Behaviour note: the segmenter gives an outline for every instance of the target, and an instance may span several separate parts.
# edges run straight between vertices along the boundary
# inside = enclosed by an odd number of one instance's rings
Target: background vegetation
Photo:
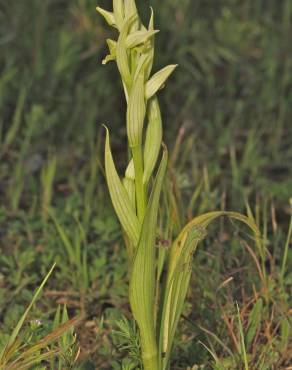
[[[291,254],[288,250],[291,237],[292,155],[292,42],[292,4],[290,0],[164,0],[136,1],[146,18],[151,4],[156,11],[156,27],[161,30],[157,37],[156,69],[170,63],[178,63],[179,67],[168,82],[168,87],[161,95],[165,131],[171,155],[171,164],[165,192],[165,206],[172,210],[174,229],[193,215],[218,208],[245,211],[248,204],[262,231],[266,252],[262,266],[252,248],[253,243],[243,229],[236,231],[223,221],[198,252],[194,261],[192,286],[177,340],[173,369],[197,368],[210,369],[239,369],[246,351],[250,369],[288,369],[292,362],[291,321]],[[0,351],[33,296],[35,290],[55,260],[57,265],[45,288],[42,298],[30,313],[22,335],[33,343],[54,328],[54,319],[58,305],[67,305],[70,318],[82,312],[86,317],[76,329],[81,350],[78,361],[73,365],[68,358],[66,368],[119,369],[122,358],[126,369],[126,346],[134,350],[135,330],[121,315],[128,316],[126,258],[119,229],[106,189],[103,170],[103,122],[111,127],[115,155],[122,169],[127,160],[118,154],[125,143],[125,102],[115,66],[101,67],[101,61],[105,55],[105,39],[110,36],[107,28],[95,11],[96,2],[92,0],[15,0],[11,2],[0,1],[0,248]],[[107,8],[109,2],[101,0],[98,5]],[[33,325],[35,319],[40,319],[40,325]]]

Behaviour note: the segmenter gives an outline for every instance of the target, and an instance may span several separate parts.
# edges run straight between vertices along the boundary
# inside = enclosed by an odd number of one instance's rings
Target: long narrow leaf
[[[117,215],[121,224],[127,235],[133,244],[137,246],[140,232],[140,227],[138,219],[133,209],[132,204],[116,170],[113,159],[110,146],[109,132],[106,127],[106,134],[105,157],[105,165],[106,177],[109,190],[112,202]]]
[[[163,363],[163,370],[167,367],[174,336],[180,315],[182,311],[188,288],[191,274],[191,263],[193,254],[200,240],[204,238],[207,228],[211,222],[221,216],[226,216],[232,219],[238,220],[244,223],[254,232],[256,242],[260,239],[260,233],[253,219],[235,212],[219,211],[217,212],[210,212],[197,217],[190,221],[184,228],[173,244],[170,253],[167,271],[166,286],[163,307],[159,345],[160,351],[164,354]]]
[[[142,138],[143,126],[146,113],[146,107],[144,91],[144,74],[141,70],[133,84],[131,92],[129,98],[127,113],[127,131],[128,139],[130,147],[136,147],[142,144]]]
[[[133,265],[130,283],[130,302],[134,317],[138,324],[140,332],[144,370],[152,370],[157,369],[157,347],[155,331],[154,313],[155,291],[155,242],[159,201],[162,186],[167,164],[167,153],[165,148],[163,155],[150,197],[141,231],[141,235]]]
[[[64,229],[61,225],[54,213],[53,211],[49,210],[49,214],[53,221],[55,225],[57,231],[65,248],[69,258],[70,263],[72,264],[76,262],[76,257],[73,245]]]

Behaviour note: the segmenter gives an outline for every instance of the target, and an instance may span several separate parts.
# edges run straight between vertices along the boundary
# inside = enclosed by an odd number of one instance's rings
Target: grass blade
[[[4,358],[4,364],[5,362],[6,353],[10,350],[10,347],[14,344],[27,316],[33,305],[38,298],[43,288],[54,269],[56,264],[54,262],[54,264],[49,271],[45,277],[41,284],[36,291],[29,305],[14,329],[8,341],[8,342],[2,351],[0,355],[0,365],[2,362]]]

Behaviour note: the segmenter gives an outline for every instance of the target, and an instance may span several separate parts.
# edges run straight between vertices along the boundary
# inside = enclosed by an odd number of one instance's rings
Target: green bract
[[[157,94],[177,66],[170,65],[151,75],[154,53],[154,36],[158,31],[154,29],[154,19],[152,9],[148,28],[144,26],[139,18],[134,0],[113,0],[113,13],[97,7],[97,11],[104,17],[108,24],[118,29],[119,33],[117,40],[107,40],[110,53],[103,62],[116,61],[121,77],[127,104],[126,118],[128,143],[131,154],[124,178],[119,177],[112,156],[108,129],[106,129],[105,162],[106,178],[113,205],[124,232],[128,256],[130,276],[130,285],[129,296],[132,312],[139,328],[142,361],[145,370],[169,370],[171,352],[176,330],[182,311],[190,281],[192,257],[199,242],[205,237],[208,224],[220,216],[227,216],[241,221],[251,227],[259,244],[259,233],[252,216],[247,217],[231,212],[211,212],[197,217],[185,226],[170,248],[162,251],[155,246],[158,219],[159,201],[167,166],[167,150],[165,145],[162,149],[162,121]],[[156,177],[154,174],[161,151],[162,155]],[[163,268],[166,272],[163,282],[161,280]]]
[[[177,66],[178,65],[169,65],[158,72],[148,81],[146,85],[146,89],[145,93],[146,99],[150,99],[160,88],[162,88],[165,82]]]
[[[131,90],[129,95],[129,99],[127,113],[127,132],[129,144],[130,147],[137,147],[142,145],[142,140],[143,126],[146,113],[145,93],[144,84],[144,74],[142,70],[133,82]]]
[[[148,106],[148,124],[147,128],[144,149],[144,169],[143,180],[144,184],[148,184],[148,182],[152,174],[159,155],[160,150],[162,141],[162,122],[160,110],[158,100],[156,96],[149,101]]]

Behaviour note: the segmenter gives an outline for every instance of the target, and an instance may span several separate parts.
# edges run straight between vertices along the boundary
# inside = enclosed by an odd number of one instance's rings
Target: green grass
[[[245,230],[224,220],[211,228],[193,263],[191,286],[175,340],[172,369],[185,369],[197,365],[204,369],[239,369],[242,364],[241,341],[243,336],[250,369],[286,369],[291,361],[291,238],[288,234],[291,214],[292,131],[291,126],[291,48],[288,36],[291,32],[291,1],[281,1],[195,1],[152,0],[151,4],[156,11],[155,24],[161,31],[156,37],[155,71],[170,63],[178,63],[179,67],[160,96],[165,138],[170,153],[169,173],[164,186],[160,210],[159,241],[164,248],[181,227],[195,215],[218,209],[245,212],[248,203],[262,234],[267,252],[264,259],[250,249],[254,243]],[[126,346],[138,347],[127,301],[127,260],[118,223],[111,207],[104,179],[103,156],[104,130],[100,124],[108,121],[113,133],[112,146],[118,169],[125,168],[127,156],[122,149],[126,145],[125,112],[122,87],[114,64],[102,67],[100,63],[106,54],[105,39],[115,37],[95,12],[96,5],[109,9],[109,2],[92,0],[62,1],[18,0],[0,7],[0,247],[0,348],[4,344],[32,299],[35,289],[55,261],[57,265],[45,288],[42,298],[32,309],[23,327],[30,336],[30,320],[42,319],[41,336],[51,332],[58,305],[66,304],[70,318],[84,310],[86,318],[77,331],[81,351],[76,368],[120,369],[123,360],[125,369],[131,367]],[[137,1],[144,23],[149,19],[149,2]],[[74,252],[70,257],[54,219],[67,236]],[[112,330],[133,333],[128,343]],[[130,324],[118,326],[122,322],[124,315]]]

